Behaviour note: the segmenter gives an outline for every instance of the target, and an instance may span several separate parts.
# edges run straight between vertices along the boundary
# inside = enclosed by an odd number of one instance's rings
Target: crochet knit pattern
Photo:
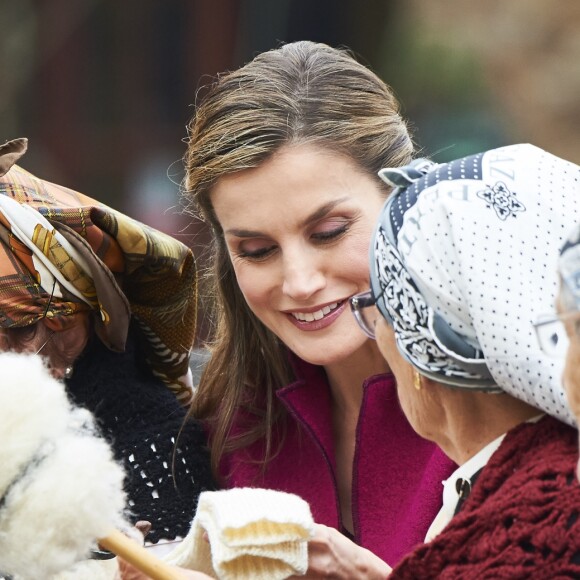
[[[140,353],[137,342],[138,330],[132,326],[125,353],[113,353],[94,336],[75,366],[73,376],[67,382],[67,389],[74,402],[91,410],[97,419],[104,436],[110,440],[117,459],[123,462],[127,475],[125,486],[128,496],[131,521],[148,520],[153,525],[146,539],[155,544],[161,539],[171,540],[186,535],[193,519],[199,495],[202,491],[216,489],[210,467],[205,435],[199,423],[190,421],[183,426],[186,410],[160,380],[154,377]]]
[[[580,578],[580,489],[575,472],[578,455],[578,432],[549,416],[536,423],[525,423],[510,431],[483,471],[461,511],[430,544],[423,544],[405,558],[394,570],[390,578],[397,579],[435,578],[524,579]]]

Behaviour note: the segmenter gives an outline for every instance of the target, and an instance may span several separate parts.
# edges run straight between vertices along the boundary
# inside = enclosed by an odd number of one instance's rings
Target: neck
[[[445,453],[449,457],[459,465],[463,464],[487,445],[516,426],[541,413],[539,410],[507,394],[492,394],[462,390],[452,390],[438,384],[439,388],[446,389],[444,407],[444,418],[438,433],[433,439]]]
[[[341,409],[346,413],[354,412],[358,415],[362,401],[363,389],[363,384],[366,378],[374,375],[389,372],[389,367],[381,354],[374,340],[368,340],[361,348],[348,358],[324,367],[329,383],[335,408]]]

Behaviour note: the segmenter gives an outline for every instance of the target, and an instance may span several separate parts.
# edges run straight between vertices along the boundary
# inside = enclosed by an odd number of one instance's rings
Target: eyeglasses
[[[370,339],[375,339],[375,328],[377,320],[381,315],[376,306],[376,300],[373,296],[371,290],[369,290],[352,296],[349,301],[350,302],[351,310],[361,329]]]
[[[566,356],[569,344],[569,339],[566,331],[565,322],[575,320],[580,322],[580,311],[574,311],[561,314],[542,316],[540,320],[533,324],[539,344],[543,352],[551,357],[558,358],[562,358]]]

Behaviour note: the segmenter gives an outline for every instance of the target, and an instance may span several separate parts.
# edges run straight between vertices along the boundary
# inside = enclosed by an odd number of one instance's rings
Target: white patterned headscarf
[[[559,251],[567,234],[580,219],[580,167],[552,155],[532,145],[522,144],[492,150],[437,166],[427,160],[416,160],[404,168],[380,170],[379,176],[396,189],[384,205],[371,248],[371,286],[380,311],[394,327],[399,352],[422,374],[449,386],[490,391],[504,391],[570,423],[574,421],[566,404],[561,382],[562,361],[551,359],[541,352],[532,325],[541,315],[553,311],[558,287],[557,264]]]

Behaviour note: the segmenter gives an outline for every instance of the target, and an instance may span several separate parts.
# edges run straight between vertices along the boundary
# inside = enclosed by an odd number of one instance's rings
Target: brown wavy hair
[[[211,323],[209,346],[211,358],[202,375],[192,404],[191,415],[208,422],[211,432],[212,467],[216,473],[223,454],[263,438],[266,450],[264,464],[272,454],[273,429],[281,426],[282,409],[275,396],[275,390],[292,379],[286,347],[250,311],[238,286],[221,227],[212,208],[211,189],[221,177],[260,165],[283,146],[308,143],[345,155],[355,160],[362,169],[380,182],[376,174],[382,167],[404,165],[411,159],[413,144],[406,124],[399,112],[399,105],[391,89],[370,70],[361,64],[347,51],[308,41],[300,41],[263,53],[238,70],[219,76],[198,105],[188,128],[187,150],[184,159],[186,173],[183,184],[186,209],[209,224],[212,231],[211,265],[206,275],[202,303],[209,310]],[[243,408],[252,419],[241,431],[231,432],[237,410]]]

